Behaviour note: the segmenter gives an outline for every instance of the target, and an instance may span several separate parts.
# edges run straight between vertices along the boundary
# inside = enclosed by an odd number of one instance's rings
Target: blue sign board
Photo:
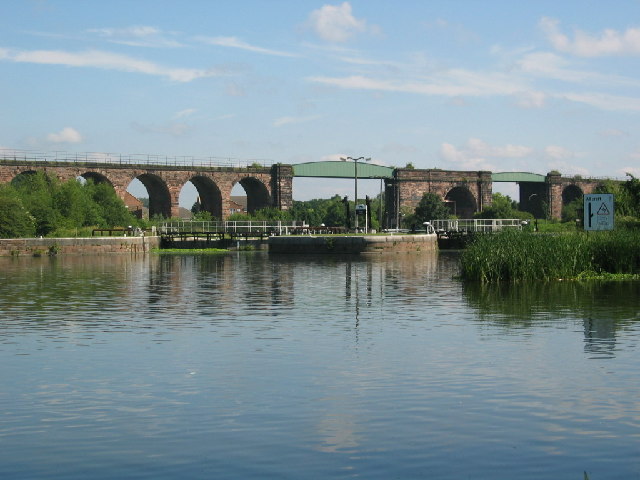
[[[584,230],[613,230],[614,226],[614,194],[588,194],[584,196]]]

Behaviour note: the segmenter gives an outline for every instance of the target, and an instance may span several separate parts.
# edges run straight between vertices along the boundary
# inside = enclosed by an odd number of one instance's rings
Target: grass
[[[201,255],[211,255],[229,253],[229,250],[225,249],[210,248],[200,249],[179,249],[172,248],[168,249],[152,249],[151,252],[156,254],[183,255],[187,254],[190,255],[196,254]]]
[[[515,231],[505,231],[495,235],[479,236],[463,253],[461,259],[461,275],[465,279],[483,282],[576,279],[621,280],[636,279],[640,271],[640,235],[632,230],[619,230],[611,232],[587,232],[556,234],[537,234]]]

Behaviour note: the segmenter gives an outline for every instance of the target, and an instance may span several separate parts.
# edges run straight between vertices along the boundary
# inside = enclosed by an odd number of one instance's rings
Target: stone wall
[[[89,237],[87,238],[34,238],[12,239],[0,239],[0,256],[42,256],[54,254],[59,255],[65,255],[69,254],[80,255],[148,253],[152,248],[158,248],[160,244],[160,237]]]
[[[269,237],[268,242],[269,253],[280,254],[369,254],[392,253],[420,253],[437,251],[437,236],[433,234],[416,235],[336,236],[287,236]]]

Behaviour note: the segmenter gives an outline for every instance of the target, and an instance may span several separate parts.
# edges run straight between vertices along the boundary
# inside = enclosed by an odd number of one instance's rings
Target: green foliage
[[[195,211],[192,217],[192,220],[197,221],[212,221],[213,219],[213,215],[209,212],[205,210],[200,210],[196,212]]]
[[[425,193],[416,208],[414,214],[414,221],[421,225],[426,221],[430,221],[436,219],[446,219],[450,218],[449,210],[439,195],[432,193]]]
[[[90,180],[83,184],[74,179],[64,182],[42,172],[18,175],[11,185],[3,188],[3,192],[9,192],[8,196],[4,195],[5,201],[11,201],[10,208],[5,208],[0,220],[0,236],[36,236],[59,235],[64,232],[88,226],[105,227],[136,225],[136,219],[131,215],[122,201],[117,195],[111,185],[104,183],[97,184]],[[33,224],[32,228],[24,227]]]
[[[297,220],[304,221],[310,225],[317,226],[324,224],[328,226],[346,226],[346,209],[341,197],[335,194],[331,199],[315,199],[307,201],[294,201],[290,213],[292,220]],[[350,212],[354,212],[354,205],[350,201]]]
[[[248,221],[255,220],[255,219],[251,214],[245,213],[233,213],[227,217],[228,222],[229,221]]]
[[[29,213],[22,203],[14,188],[10,185],[0,186],[0,238],[10,238],[31,237],[35,235],[35,219]]]
[[[475,213],[474,218],[493,219],[509,219],[533,219],[533,215],[528,212],[525,212],[518,210],[518,204],[509,197],[500,193],[495,193],[492,197],[492,204],[476,214]]]
[[[583,278],[604,273],[617,274],[640,274],[640,236],[628,229],[609,232],[576,233],[559,235],[543,235],[517,231],[505,231],[498,234],[479,236],[463,253],[461,260],[463,278],[483,282],[570,279]]]
[[[581,219],[583,215],[583,207],[584,201],[582,197],[580,197],[563,206],[562,211],[562,222],[575,222],[576,219]]]
[[[335,195],[329,199],[314,199],[307,201],[293,201],[292,209],[285,211],[271,207],[264,208],[256,211],[251,214],[245,213],[234,213],[226,219],[230,221],[243,221],[260,220],[289,222],[294,221],[303,221],[312,226],[319,226],[323,224],[327,226],[347,226],[346,208],[341,195]],[[370,200],[371,220],[370,228],[379,229],[380,225],[379,215],[381,200],[379,196]],[[353,202],[348,202],[350,213],[353,217],[355,206]]]
[[[614,194],[615,204],[615,211],[616,219],[619,217],[640,217],[640,180],[630,174],[626,175],[630,178],[624,182],[608,180],[604,181],[603,184],[595,189],[594,193],[609,193]]]
[[[291,220],[291,216],[290,212],[286,211],[273,207],[266,207],[258,210],[252,215],[253,219],[258,220],[278,221],[282,221],[287,222]]]
[[[98,183],[88,182],[85,186],[88,190],[90,196],[104,220],[100,226],[132,225],[136,224],[136,220],[130,213],[122,201],[117,195],[111,185],[104,183]]]

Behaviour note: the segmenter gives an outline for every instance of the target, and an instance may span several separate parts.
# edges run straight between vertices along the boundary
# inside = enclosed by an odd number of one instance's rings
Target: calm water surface
[[[464,285],[455,279],[458,258],[452,255],[399,255],[368,258],[286,257],[249,253],[220,256],[122,256],[0,259],[0,479],[203,479],[286,478],[583,479],[585,470],[591,480],[640,478],[640,283],[600,284],[561,283],[489,288]]]

